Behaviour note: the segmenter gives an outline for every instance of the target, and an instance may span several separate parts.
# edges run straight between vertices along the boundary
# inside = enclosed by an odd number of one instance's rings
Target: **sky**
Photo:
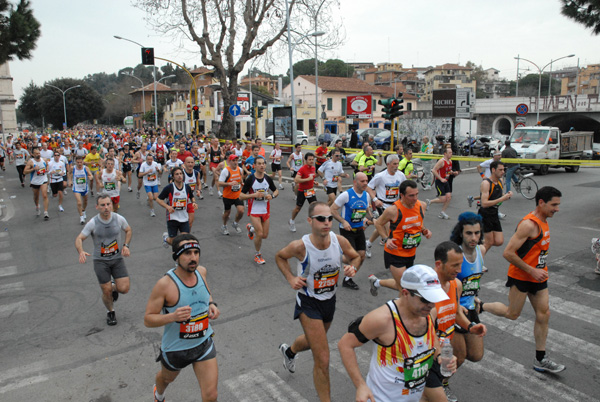
[[[339,16],[343,21],[346,33],[344,42],[337,50],[319,53],[319,60],[338,58],[347,62],[402,63],[404,67],[422,67],[471,61],[485,68],[497,68],[501,77],[514,80],[517,72],[517,55],[530,60],[542,67],[552,60],[571,54],[576,57],[560,60],[552,66],[554,70],[564,67],[600,63],[600,36],[595,36],[581,25],[560,14],[561,0],[504,0],[500,1],[464,0],[427,0],[421,1],[395,0],[340,0]],[[156,49],[155,54],[188,66],[201,65],[199,53],[195,58],[192,43],[186,51],[170,39],[157,36],[144,20],[145,13],[132,6],[128,0],[30,0],[34,15],[40,21],[42,34],[30,60],[10,62],[15,99],[19,99],[24,88],[32,81],[37,85],[59,78],[81,78],[98,72],[115,73],[122,68],[139,64],[142,58],[139,47],[127,41],[114,39],[114,34]],[[271,67],[271,74],[285,74],[288,67],[288,57],[282,57],[280,66]],[[529,64],[521,61],[521,69]],[[294,63],[304,58],[298,55]],[[326,32],[328,27],[318,27]]]

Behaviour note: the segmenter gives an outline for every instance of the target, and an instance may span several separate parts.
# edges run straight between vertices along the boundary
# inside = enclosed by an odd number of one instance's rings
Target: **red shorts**
[[[119,205],[120,200],[120,196],[115,196],[117,197],[111,197],[111,200],[114,206]]]
[[[194,207],[192,203],[188,203],[187,206],[187,212],[188,214],[192,213],[196,212],[195,211]]]
[[[270,213],[266,213],[264,214],[248,214],[248,216],[257,217],[258,217],[262,220],[260,221],[263,222],[267,221],[270,217]]]
[[[211,169],[216,168],[214,169],[218,168],[218,167],[220,163],[218,163],[210,162],[209,167]]]

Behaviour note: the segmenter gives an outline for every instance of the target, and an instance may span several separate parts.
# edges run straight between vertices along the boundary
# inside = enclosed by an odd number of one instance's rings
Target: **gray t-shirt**
[[[92,236],[94,243],[93,259],[104,260],[113,260],[121,257],[121,250],[122,246],[121,239],[121,232],[129,227],[128,223],[124,217],[116,213],[111,213],[111,217],[109,221],[102,220],[99,214],[91,219],[84,227],[81,234],[87,237]]]

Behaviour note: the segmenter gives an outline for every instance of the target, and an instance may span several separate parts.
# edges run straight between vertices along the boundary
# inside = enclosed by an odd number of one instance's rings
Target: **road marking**
[[[39,361],[34,363],[17,368],[6,370],[0,373],[0,384],[4,383],[13,379],[33,374],[48,369],[49,365],[47,361]],[[33,375],[33,376],[16,381],[0,387],[0,394],[37,383],[46,381],[50,378],[45,375]]]
[[[519,398],[523,398],[528,401],[537,402],[540,400],[540,390],[543,390],[544,399],[550,401],[579,402],[591,402],[597,400],[585,394],[558,381],[552,379],[547,375],[533,370],[532,366],[527,367],[503,356],[486,349],[483,359],[479,362],[475,363],[467,362],[460,370],[466,369],[472,373],[472,377],[476,377],[482,374],[490,380],[494,382],[501,382],[505,384],[509,384],[510,389],[518,394]]]
[[[598,326],[600,325],[600,311],[592,308],[582,309],[580,303],[571,302],[555,296],[549,295],[549,303],[551,311],[559,313]],[[494,291],[505,294],[507,289],[502,280],[496,280],[483,284],[482,287]]]
[[[261,369],[259,370],[253,370],[247,373],[225,381],[225,384],[236,397],[241,402],[269,401],[284,402],[290,401],[305,402],[309,402],[286,383],[274,372],[268,369]]]
[[[20,388],[27,387],[34,384],[44,382],[49,380],[49,377],[44,375],[30,377],[2,387],[0,387],[0,394],[2,394]]]
[[[588,289],[583,287],[578,284],[580,278],[575,276],[569,275],[564,275],[553,273],[551,273],[549,278],[550,278],[551,285],[556,286],[567,287],[571,291],[575,291],[592,296],[600,298],[600,292]]]
[[[0,295],[6,293],[13,291],[23,291],[24,287],[23,282],[16,282],[14,283],[4,284],[0,284]]]
[[[10,266],[8,267],[0,268],[0,277],[5,276],[15,275],[17,272],[17,267],[15,266]]]
[[[583,364],[595,367],[600,359],[600,346],[593,344],[569,334],[548,328],[547,349],[552,353],[559,353]],[[532,344],[534,343],[533,328],[534,322],[520,318],[514,321],[488,314],[482,315],[482,322],[487,325],[491,325],[512,335],[522,339]]]
[[[596,232],[600,231],[599,230],[598,228],[584,227],[577,227],[575,228],[581,229],[588,230]]]
[[[592,268],[591,267],[581,266],[583,265],[577,263],[571,262],[563,258],[559,258],[550,263],[551,266],[559,265],[562,266],[575,269],[582,272],[587,273],[592,272]],[[551,277],[552,273],[550,273]]]
[[[10,234],[8,232],[4,231],[2,232],[0,232],[0,238],[6,237]]]
[[[22,301],[18,302],[4,305],[0,305],[0,318],[6,318],[12,316],[13,314],[26,313],[29,311],[28,301]]]
[[[12,259],[12,253],[8,252],[4,253],[0,253],[0,261],[6,261]]]

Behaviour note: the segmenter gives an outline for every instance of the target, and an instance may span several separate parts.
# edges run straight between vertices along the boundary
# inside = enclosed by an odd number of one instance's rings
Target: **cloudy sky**
[[[593,36],[587,29],[560,15],[560,0],[504,0],[500,1],[480,0],[426,0],[420,1],[394,0],[340,0],[341,4],[339,11],[346,30],[346,42],[336,51],[319,55],[319,59],[340,58],[347,62],[401,62],[405,67],[474,62],[486,68],[495,67],[503,78],[515,79],[517,64],[513,57],[518,55],[533,61],[541,67],[554,59],[573,53],[577,56],[556,62],[554,69],[570,66],[600,63],[600,36]],[[144,13],[130,5],[129,0],[30,0],[35,16],[42,24],[42,35],[31,60],[10,62],[15,98],[20,98],[23,89],[33,80],[37,85],[59,77],[79,78],[98,72],[116,73],[122,67],[137,65],[140,61],[140,49],[135,45],[112,37],[118,35],[155,48],[155,53],[189,66],[202,64],[189,52],[183,52],[169,41],[154,34],[143,20]],[[278,70],[276,66],[272,73],[286,73],[287,57]]]

